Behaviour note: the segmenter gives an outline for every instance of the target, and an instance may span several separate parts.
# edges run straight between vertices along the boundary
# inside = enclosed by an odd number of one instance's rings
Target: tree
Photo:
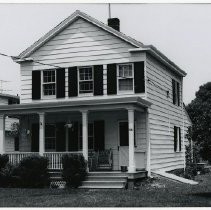
[[[211,161],[211,82],[209,82],[199,87],[201,88],[196,92],[196,98],[186,107],[189,115],[192,121],[192,140],[199,146],[200,150],[200,154],[203,159]]]

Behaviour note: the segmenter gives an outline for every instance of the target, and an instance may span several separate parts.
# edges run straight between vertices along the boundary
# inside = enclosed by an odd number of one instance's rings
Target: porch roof
[[[13,114],[17,115],[26,114],[28,113],[35,114],[40,112],[44,112],[49,113],[60,111],[58,112],[67,111],[77,111],[88,110],[90,111],[105,110],[126,109],[133,108],[138,110],[139,109],[143,111],[143,108],[147,108],[151,106],[151,103],[148,101],[136,96],[137,97],[131,96],[133,97],[115,98],[103,99],[81,100],[73,100],[75,101],[70,100],[51,102],[42,102],[22,104],[6,105],[1,105],[0,108],[0,114],[12,115]]]

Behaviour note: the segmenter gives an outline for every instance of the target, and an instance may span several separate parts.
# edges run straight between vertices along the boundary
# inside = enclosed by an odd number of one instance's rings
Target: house
[[[5,144],[5,151],[8,152],[18,151],[19,149],[19,139],[17,135],[15,135],[13,131],[15,130],[15,124],[17,124],[19,123],[18,119],[14,118],[12,118],[6,117],[5,120]],[[20,101],[19,96],[17,96],[9,94],[0,93],[0,106],[2,105],[6,105],[19,104]]]
[[[185,135],[187,128],[185,124],[186,115],[183,104],[183,79],[187,74],[153,46],[144,44],[133,39],[120,32],[120,24],[119,19],[115,18],[108,19],[108,26],[80,11],[76,11],[19,55],[14,61],[20,64],[21,80],[21,89],[20,104],[0,107],[0,143],[1,153],[5,153],[5,140],[4,131],[5,116],[18,117],[20,121],[20,140],[18,153],[8,153],[11,160],[18,159],[33,154],[39,154],[49,158],[50,162],[49,168],[60,169],[61,165],[60,157],[64,154],[82,154],[86,160],[91,158],[90,154],[106,151],[113,171],[119,171],[122,166],[127,166],[129,174],[134,174],[139,170],[146,170],[149,174],[157,169],[168,170],[184,167],[185,161],[185,146],[186,142]]]

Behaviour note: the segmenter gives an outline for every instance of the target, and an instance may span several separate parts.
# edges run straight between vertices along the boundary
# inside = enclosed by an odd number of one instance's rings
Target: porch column
[[[0,115],[0,154],[4,154],[5,152],[5,117],[4,115]]]
[[[134,149],[134,109],[128,109],[128,121],[129,137],[129,165],[128,172],[131,173],[135,172],[135,166]]]
[[[86,110],[81,111],[82,113],[82,145],[83,155],[86,161],[88,161],[88,111]]]
[[[42,157],[45,151],[45,113],[39,113],[39,153]]]

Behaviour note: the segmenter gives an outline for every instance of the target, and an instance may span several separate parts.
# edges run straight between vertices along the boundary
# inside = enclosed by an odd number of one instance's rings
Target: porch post
[[[44,156],[43,155],[45,151],[45,113],[39,113],[39,152],[40,156]]]
[[[128,172],[131,173],[135,172],[135,166],[134,149],[134,109],[128,109],[128,121],[129,137],[129,165]]]
[[[82,113],[82,145],[83,155],[86,161],[88,161],[88,111],[86,110],[81,111]]]
[[[65,129],[66,134],[66,138],[65,147],[66,151],[68,151],[69,145],[69,141],[68,143],[69,137],[69,129],[67,126]]]
[[[0,154],[4,154],[5,152],[5,117],[2,113],[0,116]]]

